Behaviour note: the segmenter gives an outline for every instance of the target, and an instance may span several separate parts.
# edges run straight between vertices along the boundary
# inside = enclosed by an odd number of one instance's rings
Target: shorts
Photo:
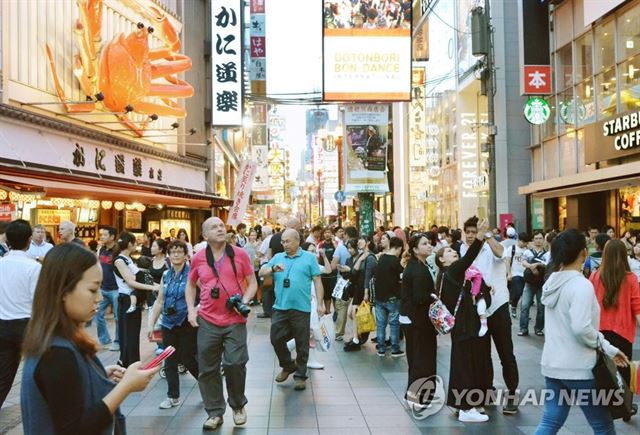
[[[321,275],[321,279],[324,291],[323,298],[324,301],[328,301],[332,300],[332,294],[337,282],[337,275],[330,276],[332,275],[324,276],[326,275]]]

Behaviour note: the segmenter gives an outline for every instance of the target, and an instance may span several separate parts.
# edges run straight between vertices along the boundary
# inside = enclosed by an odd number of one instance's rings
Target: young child
[[[482,296],[481,290],[483,283],[482,273],[475,266],[471,265],[465,273],[465,280],[471,281],[471,293],[474,299],[476,306],[477,313],[480,319],[480,328],[478,334],[481,337],[485,335],[488,331],[486,311],[487,305],[483,295]]]
[[[139,270],[136,274],[136,281],[141,283],[153,285],[153,279],[150,274],[149,270],[152,266],[152,259],[148,257],[142,256],[138,259],[137,264]],[[135,312],[138,304],[138,298],[144,300],[146,295],[144,291],[134,290],[130,296],[130,306],[126,312],[127,314]],[[151,277],[151,282],[149,282],[149,277]]]

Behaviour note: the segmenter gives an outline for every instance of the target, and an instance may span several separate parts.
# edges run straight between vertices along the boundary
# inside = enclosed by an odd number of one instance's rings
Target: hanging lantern
[[[134,210],[136,208],[134,204],[126,204],[125,206],[126,210]]]
[[[90,200],[89,203],[89,208],[94,209],[96,209],[100,207],[100,201],[96,200]]]
[[[8,196],[7,192],[3,190],[0,190],[0,200],[6,200]]]
[[[118,201],[116,201],[113,205],[116,210],[120,211],[124,209],[125,207],[125,206],[124,202]]]
[[[113,204],[111,201],[102,201],[101,203],[101,207],[106,210],[108,210],[112,208]]]
[[[140,203],[136,204],[136,210],[140,212],[144,212],[146,210],[146,206],[142,204],[138,204]]]

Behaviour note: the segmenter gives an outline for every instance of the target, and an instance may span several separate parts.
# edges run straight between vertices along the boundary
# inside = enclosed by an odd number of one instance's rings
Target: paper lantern
[[[125,207],[125,206],[124,202],[118,201],[116,201],[113,205],[116,210],[120,211],[124,209]]]
[[[102,201],[101,203],[101,207],[106,210],[108,210],[112,208],[113,204],[111,201]]]

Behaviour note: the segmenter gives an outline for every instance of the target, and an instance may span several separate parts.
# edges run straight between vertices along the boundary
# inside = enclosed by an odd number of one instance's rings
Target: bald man
[[[273,275],[276,298],[273,308],[270,338],[282,369],[274,381],[279,383],[283,382],[293,373],[295,382],[294,390],[305,390],[306,384],[309,349],[311,299],[311,290],[315,288],[317,300],[322,302],[323,296],[323,289],[318,262],[314,254],[300,249],[300,235],[296,229],[288,228],[282,234],[282,245],[285,251],[275,255],[269,262],[260,269],[259,275],[263,277]],[[296,362],[292,360],[290,352],[287,347],[287,343],[291,338],[295,338],[296,348]],[[317,307],[319,317],[324,314],[324,307],[320,302]]]
[[[59,236],[64,243],[68,243],[69,242],[78,244],[84,247],[85,243],[79,238],[75,236],[76,224],[70,221],[66,220],[60,223],[59,228]]]
[[[202,226],[202,234],[207,243],[206,247],[197,252],[192,259],[185,294],[188,311],[188,321],[191,326],[197,328],[197,343],[199,374],[198,383],[208,417],[202,428],[206,430],[213,430],[222,425],[226,406],[224,398],[220,368],[223,358],[229,406],[233,409],[233,420],[236,425],[244,425],[247,420],[245,408],[247,401],[245,394],[246,374],[246,364],[248,360],[246,317],[243,317],[235,307],[229,308],[227,302],[232,296],[240,296],[243,304],[247,305],[255,295],[257,290],[257,283],[252,264],[246,250],[226,243],[226,230],[224,222],[215,216],[206,220]],[[198,311],[195,305],[197,283],[200,287],[200,303]]]

